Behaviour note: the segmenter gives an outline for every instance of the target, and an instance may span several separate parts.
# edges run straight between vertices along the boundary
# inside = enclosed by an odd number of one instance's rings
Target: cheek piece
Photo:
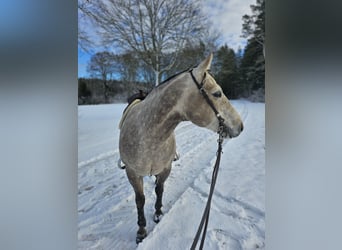
[[[228,136],[228,129],[224,124],[224,119],[219,113],[215,107],[212,101],[209,97],[207,93],[204,88],[204,80],[206,75],[205,74],[200,84],[198,82],[194,76],[193,73],[193,69],[189,70],[189,71],[194,82],[198,88],[201,94],[205,99],[206,101],[213,111],[218,120],[219,124],[218,130],[217,132],[219,135],[219,140],[224,140],[222,139]]]

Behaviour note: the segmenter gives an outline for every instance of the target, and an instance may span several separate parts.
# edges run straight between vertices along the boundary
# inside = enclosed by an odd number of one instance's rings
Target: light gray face
[[[240,116],[231,104],[228,99],[223,92],[220,86],[219,86],[211,75],[207,73],[204,77],[204,87],[206,90],[209,97],[213,103],[215,107],[221,116],[224,120],[225,129],[227,133],[227,136],[231,137],[235,137],[239,135],[243,128],[243,124]],[[214,131],[218,131],[218,120],[216,115],[207,127],[208,128]]]
[[[203,79],[203,87],[209,98],[220,115],[224,120],[224,137],[234,137],[238,136],[241,132],[243,128],[243,124],[239,114],[238,113],[231,104],[228,99],[224,94],[221,88],[214,79],[208,72],[204,72],[203,74],[198,76],[197,79]],[[193,81],[191,87],[192,94],[187,98],[190,103],[189,107],[187,110],[187,115],[188,119],[198,126],[205,127],[215,132],[217,132],[219,128],[219,122],[213,110],[199,91],[197,87]]]

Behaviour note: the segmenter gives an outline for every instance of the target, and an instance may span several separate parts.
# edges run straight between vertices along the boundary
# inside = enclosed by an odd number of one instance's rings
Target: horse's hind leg
[[[144,213],[145,195],[144,197],[143,186],[143,177],[141,176],[136,175],[133,171],[128,168],[126,168],[126,172],[129,180],[135,192],[135,198],[138,216],[138,221],[137,223],[139,227],[139,230],[137,231],[136,242],[139,243],[146,237],[147,233],[145,228],[146,226],[146,221]]]
[[[156,176],[156,185],[155,190],[157,198],[156,200],[155,207],[154,221],[157,223],[159,222],[162,214],[163,214],[161,210],[162,204],[162,199],[164,188],[164,183],[166,179],[167,179],[169,175],[171,170],[171,165],[170,167],[163,170],[164,171],[157,175]]]

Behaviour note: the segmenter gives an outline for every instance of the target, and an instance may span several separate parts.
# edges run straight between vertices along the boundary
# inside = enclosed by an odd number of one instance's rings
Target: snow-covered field
[[[177,149],[181,157],[178,161],[174,162],[171,173],[165,184],[163,203],[164,216],[157,225],[152,221],[155,200],[154,185],[154,177],[144,177],[144,185],[146,201],[145,208],[148,236],[138,246],[135,242],[137,228],[137,217],[134,194],[124,171],[119,169],[116,164],[119,157],[118,143],[119,133],[118,124],[125,104],[114,104],[110,105],[79,106],[78,113],[78,249],[189,249],[197,230],[208,195],[213,165],[216,159],[217,141],[217,134],[188,122],[180,123],[176,129]],[[265,249],[265,104],[240,100],[231,102],[241,115],[244,122],[244,130],[239,137],[224,141],[223,152],[220,169],[212,202],[210,217],[204,249]]]

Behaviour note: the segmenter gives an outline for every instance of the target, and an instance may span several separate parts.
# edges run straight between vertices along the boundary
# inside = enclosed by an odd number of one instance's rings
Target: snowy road
[[[164,216],[159,224],[155,224],[152,219],[155,199],[154,188],[154,177],[145,177],[145,214],[147,221],[148,236],[138,247],[135,242],[137,226],[136,222],[137,218],[133,190],[128,181],[124,171],[117,168],[116,163],[119,157],[118,148],[119,131],[117,127],[125,104],[112,104],[114,105],[79,106],[79,121],[78,208],[79,222],[78,229],[79,249],[137,249],[189,249],[201,218],[209,189],[211,174],[217,148],[217,134],[203,128],[199,128],[188,122],[181,123],[176,129],[177,149],[181,156],[180,160],[173,163],[171,174],[166,182],[163,203]],[[239,137],[224,142],[221,164],[213,200],[205,245],[205,249],[265,249],[265,105],[236,100],[233,104],[241,115],[245,129]]]

